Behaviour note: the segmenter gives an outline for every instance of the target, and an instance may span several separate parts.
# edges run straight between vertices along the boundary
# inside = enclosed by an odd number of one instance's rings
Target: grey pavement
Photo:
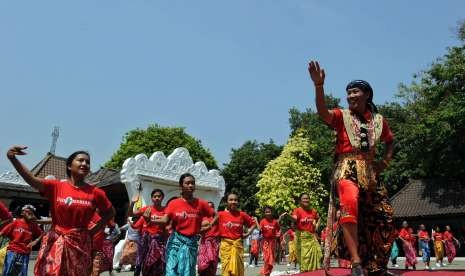
[[[433,267],[433,270],[465,270],[465,257],[457,257],[453,263],[444,267],[439,268],[435,266],[435,258],[431,258],[431,263]],[[286,265],[279,265],[275,264],[272,275],[285,275],[294,274],[299,272],[293,268],[293,265],[289,267]],[[262,262],[260,261],[256,267],[245,266],[245,276],[255,276],[259,275]],[[399,257],[397,262],[400,267],[396,268],[392,267],[391,262],[388,268],[394,271],[397,269],[403,269],[405,264],[405,257]],[[119,273],[115,271],[113,273],[114,276],[126,276],[133,275],[133,272],[127,272],[123,271]],[[420,257],[416,259],[418,260],[417,266],[417,270],[424,270],[425,267]],[[29,266],[29,271],[28,275],[33,275],[33,268],[35,261],[31,259]],[[102,276],[111,275],[107,272],[101,274]],[[221,270],[219,269],[216,275],[221,275]],[[337,265],[334,261],[332,265]],[[248,261],[248,257],[244,260]]]

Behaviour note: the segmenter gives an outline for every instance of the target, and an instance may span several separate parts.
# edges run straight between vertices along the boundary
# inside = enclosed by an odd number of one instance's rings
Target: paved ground
[[[433,257],[431,264],[433,264],[433,270],[465,270],[465,257],[459,257],[450,265],[444,267],[438,268],[434,265],[436,260]],[[294,274],[298,272],[293,267],[289,267],[286,265],[275,265],[272,275],[283,275]],[[251,267],[247,266],[245,269],[245,276],[254,276],[258,275],[262,264],[263,263],[259,262],[258,267]],[[127,276],[134,274],[131,272],[122,272],[120,273],[114,272],[114,276]],[[424,265],[421,260],[421,258],[418,258],[417,270],[424,270]],[[399,268],[404,268],[404,264],[405,258],[400,257],[402,258],[398,258],[398,262]],[[29,275],[33,275],[33,267],[35,262],[36,261],[32,260],[29,265]],[[100,275],[106,276],[110,273],[106,272]],[[391,266],[391,263],[389,267],[391,269],[396,269]],[[220,271],[219,269],[217,275],[220,275]]]

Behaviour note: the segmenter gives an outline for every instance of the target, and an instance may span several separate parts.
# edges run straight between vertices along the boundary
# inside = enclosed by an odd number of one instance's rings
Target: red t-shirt
[[[408,241],[414,241],[415,239],[414,235],[413,237],[409,230],[412,228],[402,228],[399,232],[399,237],[400,237],[405,240]]]
[[[333,117],[330,126],[336,130],[337,134],[337,139],[336,152],[337,154],[348,153],[352,153],[353,149],[349,139],[349,137],[344,127],[343,114],[341,109],[332,109]],[[383,117],[383,126],[381,135],[380,140],[385,143],[392,142],[393,140],[393,134],[389,127],[387,122]],[[364,115],[365,119],[370,120],[372,116],[372,112],[368,111]]]
[[[319,215],[315,209],[307,210],[304,209],[300,207],[293,211],[292,216],[296,218],[296,225],[298,230],[301,231],[306,231],[312,233],[316,232],[315,231],[315,227],[313,223],[314,221],[319,219]]]
[[[201,223],[204,217],[209,217],[214,216],[215,212],[212,208],[210,208],[207,202],[201,199],[196,198],[191,202],[186,201],[182,198],[178,198],[171,201],[168,205],[165,210],[165,214],[171,219],[172,223],[172,227],[178,232],[183,235],[188,236],[192,236],[200,233]]]
[[[23,254],[30,254],[32,248],[28,248],[27,245],[42,234],[43,231],[40,228],[37,223],[31,222],[27,222],[22,218],[16,220],[4,227],[0,233],[1,235],[6,236],[10,239],[9,244],[6,250],[12,251],[16,253]]]
[[[244,212],[240,211],[219,211],[218,214],[218,224],[220,236],[223,238],[231,239],[235,240],[243,237],[244,226],[251,227],[255,223],[254,219]]]
[[[436,232],[432,235],[434,236],[434,240],[437,241],[442,241],[443,239],[443,234],[439,232]]]
[[[443,235],[444,239],[444,240],[453,241],[453,234],[451,232],[447,231],[445,231]]]
[[[421,231],[418,231],[418,238],[421,240],[429,240],[429,236],[428,231],[423,230],[419,230]]]
[[[4,203],[0,201],[0,221],[7,220],[7,219],[11,219],[12,217],[12,216],[8,209],[4,204]]]
[[[137,220],[137,224],[141,223],[142,225],[142,231],[143,233],[147,232],[151,234],[151,235],[158,234],[163,234],[165,231],[165,227],[155,223],[151,222],[147,222],[144,217],[140,217],[138,221]],[[162,206],[161,210],[157,210],[154,206],[143,206],[137,213],[143,215],[147,209],[148,208],[150,208],[150,218],[154,217],[158,218],[164,216],[165,214],[165,208],[163,207]]]
[[[66,180],[43,180],[42,183],[44,187],[42,191],[40,191],[42,196],[48,198],[51,204],[51,211],[52,221],[54,225],[61,227],[67,230],[75,228],[87,228],[96,208],[99,208],[100,212],[105,212],[112,208],[112,204],[108,199],[104,191],[94,186],[87,184],[81,187],[76,187]]]
[[[289,237],[289,241],[293,241],[295,238],[295,233],[293,229],[289,229],[286,231],[286,235]]]
[[[274,239],[280,236],[280,226],[277,220],[273,219],[270,221],[267,219],[265,218],[260,221],[260,227],[262,234],[265,239]]]
[[[203,234],[204,239],[205,238],[212,237],[218,237],[219,235],[219,231],[218,224],[214,224],[216,225],[212,225],[212,227],[207,231]],[[213,221],[214,217],[207,217],[209,218],[205,218],[204,221],[207,221],[211,223]]]

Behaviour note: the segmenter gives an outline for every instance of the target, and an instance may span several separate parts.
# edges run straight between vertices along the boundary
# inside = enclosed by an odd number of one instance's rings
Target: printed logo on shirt
[[[305,224],[309,224],[313,222],[313,218],[309,217],[307,217],[301,220],[301,222]]]
[[[21,228],[16,228],[12,231],[15,232],[17,232],[21,234],[23,233],[32,234],[32,232],[23,228],[19,227]]]
[[[273,230],[275,228],[274,225],[265,225],[262,227],[268,229]]]
[[[196,213],[188,213],[185,211],[181,212],[179,212],[175,213],[175,216],[180,218],[184,220],[192,218],[194,218],[194,219],[198,217],[198,214]]]
[[[234,227],[241,227],[241,224],[237,223],[229,222],[225,223],[222,225],[226,228],[230,229]]]
[[[58,197],[57,200],[57,202],[61,203],[67,206],[70,206],[74,204],[76,205],[83,206],[92,206],[92,202],[87,200],[79,199],[73,199],[73,198],[69,196],[65,198]]]

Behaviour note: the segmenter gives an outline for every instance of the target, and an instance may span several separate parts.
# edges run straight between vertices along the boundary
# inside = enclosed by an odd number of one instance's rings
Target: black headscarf
[[[367,102],[368,107],[372,112],[376,113],[379,111],[373,102],[373,90],[369,83],[367,81],[361,80],[354,80],[349,83],[346,88],[346,91],[353,88],[357,88],[361,89],[364,93],[369,93],[369,96]]]

